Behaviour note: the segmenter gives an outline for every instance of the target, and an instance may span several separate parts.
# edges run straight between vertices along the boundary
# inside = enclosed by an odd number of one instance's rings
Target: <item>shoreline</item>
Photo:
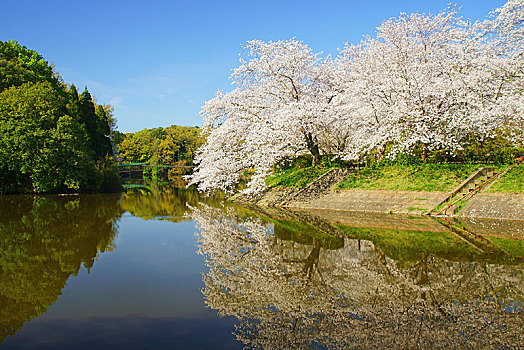
[[[261,195],[251,198],[238,194],[229,199],[234,202],[265,207],[278,207],[303,210],[327,210],[351,213],[390,214],[414,215],[423,217],[428,216],[427,212],[448,196],[449,192],[394,191],[382,190],[330,190],[325,193],[303,200],[289,200],[299,191],[288,188],[272,188]],[[457,215],[446,215],[446,217],[497,220],[506,220],[520,222],[524,222],[524,194],[512,193],[479,193],[469,200],[462,210]]]

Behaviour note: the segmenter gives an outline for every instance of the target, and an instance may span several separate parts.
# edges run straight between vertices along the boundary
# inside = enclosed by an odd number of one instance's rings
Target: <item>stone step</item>
[[[435,208],[441,208],[460,199],[464,198],[471,195],[480,188],[478,187],[494,176],[494,169],[490,167],[483,167],[485,168],[480,168],[461,184],[444,200],[438,205],[428,213],[437,212],[439,211]],[[455,212],[456,208],[455,204],[453,207],[446,210],[447,213]]]
[[[332,186],[344,179],[347,175],[356,170],[352,169],[333,169],[329,170],[297,193],[291,196],[282,202],[282,205],[294,201],[306,202],[323,194],[328,192]]]

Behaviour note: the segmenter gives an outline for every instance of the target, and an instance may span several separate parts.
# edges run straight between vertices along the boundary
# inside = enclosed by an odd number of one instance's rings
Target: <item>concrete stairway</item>
[[[351,173],[357,171],[354,169],[330,169],[325,173],[299,191],[289,196],[283,201],[280,204],[280,206],[285,206],[292,202],[306,202],[312,199],[317,198],[326,193],[336,184],[341,181],[345,178]]]
[[[464,205],[465,201],[484,188],[495,175],[495,169],[491,167],[484,167],[479,169],[452,191],[450,195],[429,212],[426,214],[433,215],[452,215],[457,213]]]

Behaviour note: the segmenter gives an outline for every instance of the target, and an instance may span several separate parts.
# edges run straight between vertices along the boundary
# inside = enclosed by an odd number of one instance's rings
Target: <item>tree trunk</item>
[[[421,146],[421,158],[422,162],[426,163],[427,153],[427,145],[424,143],[422,143]]]
[[[320,243],[319,241],[315,239],[314,242],[314,246],[308,257],[306,258],[305,263],[303,268],[303,272],[307,274],[308,279],[311,279],[313,275],[313,268],[318,264],[320,249]]]
[[[425,285],[429,283],[428,269],[427,264],[427,254],[423,253],[422,252],[421,258],[419,262],[419,266],[417,268],[417,276],[415,280],[415,284],[418,285]]]
[[[304,133],[305,138],[307,147],[313,157],[313,166],[317,165],[319,164],[321,159],[320,154],[320,152],[317,138],[312,136],[312,135],[309,131],[308,133]]]

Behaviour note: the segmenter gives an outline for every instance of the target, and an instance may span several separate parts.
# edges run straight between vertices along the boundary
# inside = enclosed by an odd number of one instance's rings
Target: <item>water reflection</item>
[[[207,305],[219,311],[220,315],[238,317],[235,336],[249,347],[270,349],[371,347],[386,348],[505,348],[517,348],[524,345],[524,319],[523,314],[524,268],[518,256],[494,254],[506,251],[499,246],[486,253],[439,224],[429,223],[435,230],[431,231],[384,228],[380,229],[330,223],[316,217],[305,220],[296,213],[265,213],[259,210],[249,215],[231,208],[224,210],[202,205],[190,213],[199,231],[199,251],[204,257],[209,270],[203,277],[205,284],[203,291]],[[415,228],[424,224],[414,223]],[[517,248],[513,253],[522,254]]]
[[[391,216],[357,216],[347,213],[315,213],[241,208],[224,202],[219,198],[202,198],[189,190],[152,188],[129,191],[120,195],[52,196],[0,196],[0,343],[10,334],[18,332],[24,323],[45,313],[51,304],[56,303],[44,316],[1,345],[8,347],[34,340],[36,345],[51,332],[62,335],[62,344],[95,347],[117,341],[121,348],[175,344],[230,347],[242,344],[253,348],[367,347],[389,348],[478,347],[518,347],[523,345],[524,240],[514,240],[501,236],[475,240],[467,238],[468,222],[454,223],[455,229],[430,219]],[[215,309],[222,316],[237,317],[235,335],[240,342],[236,345],[230,333],[231,320],[218,318]],[[192,226],[189,220],[194,220],[199,230],[197,248]],[[518,235],[521,227],[513,223],[508,229]],[[200,292],[202,286],[206,304],[214,310],[205,310]],[[79,341],[77,335],[86,329],[91,331],[91,338],[86,334]],[[196,248],[204,259],[208,269],[194,252]],[[89,279],[81,278],[95,265]],[[80,276],[70,282],[65,283],[71,275]],[[204,268],[203,285],[199,274]],[[473,223],[485,230],[487,226]]]
[[[196,254],[194,230],[190,223],[181,223],[188,204],[196,205],[199,201],[197,193],[174,188],[146,188],[113,195],[51,196],[0,196],[0,348],[31,348],[48,349],[73,347],[78,349],[89,348],[237,348],[241,345],[231,337],[232,320],[219,318],[214,311],[205,308],[200,291],[202,283],[200,275],[204,267],[201,257]],[[204,198],[205,203],[218,205],[220,199]]]
[[[145,187],[129,190],[123,193],[120,203],[121,207],[126,211],[137,217],[140,217],[147,220],[156,219],[167,220],[173,222],[187,221],[189,219],[184,215],[187,213],[189,206],[195,206],[198,202],[206,203],[213,206],[220,206],[223,201],[223,197],[216,196],[204,197],[198,194],[198,192],[175,187],[156,187]]]
[[[98,255],[114,248],[113,242],[117,233],[117,218],[121,215],[122,211],[118,204],[119,195],[109,195],[102,201],[98,201],[96,196],[53,196],[43,197],[21,196],[0,196],[0,344],[9,335],[15,334],[24,323],[44,313],[50,305],[57,300],[70,275],[77,274],[82,265],[88,269],[92,267]]]

